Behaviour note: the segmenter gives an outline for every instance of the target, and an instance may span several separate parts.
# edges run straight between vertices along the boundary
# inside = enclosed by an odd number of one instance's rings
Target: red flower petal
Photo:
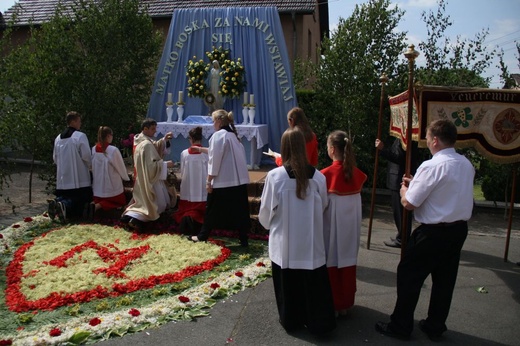
[[[258,262],[256,265],[256,266],[261,267],[265,267],[265,264],[262,262]]]
[[[209,286],[213,289],[216,289],[220,287],[221,286],[217,283],[213,283]]]
[[[22,221],[27,222],[31,222],[34,220],[30,217],[27,217]]]
[[[3,239],[3,234],[0,233],[0,239]]]
[[[18,224],[16,224],[11,227],[15,228],[19,228],[21,226]]]
[[[238,277],[243,277],[243,273],[239,271],[234,274]]]
[[[50,336],[55,337],[61,335],[62,331],[59,328],[55,328],[53,329],[49,332]]]
[[[90,325],[92,326],[96,326],[100,324],[101,322],[102,321],[98,318],[96,317],[92,319],[89,322]]]
[[[7,346],[12,345],[12,340],[10,339],[3,339],[5,340],[0,340],[0,346]]]
[[[184,296],[179,296],[179,300],[183,303],[186,303],[190,301],[190,299],[188,297]]]
[[[134,308],[133,308],[129,310],[129,314],[135,317],[140,315],[140,311]]]

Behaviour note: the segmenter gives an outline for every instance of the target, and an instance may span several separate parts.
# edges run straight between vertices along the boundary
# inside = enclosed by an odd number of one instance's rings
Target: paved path
[[[304,331],[288,335],[279,324],[274,297],[272,280],[267,280],[260,284],[218,303],[210,312],[210,316],[191,321],[173,322],[156,329],[152,329],[99,343],[104,346],[129,345],[222,345],[226,344],[247,345],[391,345],[404,343],[378,334],[374,329],[374,323],[379,320],[387,321],[396,300],[395,271],[400,255],[400,250],[383,246],[383,241],[394,235],[391,212],[389,206],[376,206],[370,250],[367,249],[368,214],[365,209],[358,267],[358,285],[355,305],[346,318],[338,320],[338,329],[328,338],[316,339]],[[449,317],[447,322],[449,330],[443,339],[444,343],[466,345],[520,345],[520,266],[515,265],[520,259],[520,214],[517,210],[513,220],[508,262],[504,262],[505,236],[507,221],[502,212],[489,209],[476,208],[470,225],[470,234],[463,248],[457,284]],[[45,184],[40,184],[33,204],[21,203],[14,214],[5,202],[0,202],[0,229],[4,226],[44,211],[46,195],[41,192]],[[416,321],[426,317],[431,280],[425,282],[416,312]],[[409,344],[431,344],[429,340],[416,328]],[[27,198],[22,189],[3,192],[11,195],[11,200],[19,203]],[[486,287],[487,294],[477,292],[478,287]],[[18,177],[27,183],[27,177],[22,174]]]

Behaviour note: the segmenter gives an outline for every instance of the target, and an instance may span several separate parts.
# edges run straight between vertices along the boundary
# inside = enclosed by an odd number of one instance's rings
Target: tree
[[[83,115],[82,129],[93,144],[96,140],[98,126],[105,125],[111,127],[115,134],[114,145],[126,134],[128,126],[136,123],[146,112],[155,68],[160,57],[162,37],[154,31],[151,19],[144,10],[140,9],[139,0],[108,0],[100,2],[91,0],[80,0],[69,8],[59,5],[51,20],[40,27],[32,27],[27,41],[2,57],[2,68],[0,72],[0,128],[3,146],[26,151],[32,159],[48,164],[47,179],[53,182],[54,171],[51,167],[54,137],[64,129],[66,111],[75,110]],[[3,38],[4,48],[9,39],[11,29],[7,29]]]
[[[489,31],[485,29],[477,33],[473,39],[463,39],[459,34],[453,42],[445,33],[448,28],[454,24],[446,13],[447,0],[438,0],[438,7],[436,11],[423,12],[421,16],[427,27],[427,39],[418,44],[419,50],[426,60],[425,65],[418,68],[415,75],[417,80],[426,85],[469,87],[489,87],[490,78],[481,77],[485,70],[489,68],[496,53],[495,49],[489,50],[484,43]]]
[[[400,20],[404,13],[397,7],[392,6],[388,0],[371,0],[356,6],[351,16],[346,19],[340,18],[337,30],[331,33],[331,38],[324,42],[324,55],[317,70],[316,94],[311,112],[311,123],[319,138],[320,147],[324,148],[327,134],[336,129],[343,129],[352,135],[357,156],[357,163],[364,172],[371,172],[373,165],[374,141],[376,137],[381,85],[378,80],[383,71],[392,79],[398,72],[398,65],[404,63],[402,53],[405,49],[405,33],[396,30]],[[326,161],[323,154],[320,158],[322,166]]]

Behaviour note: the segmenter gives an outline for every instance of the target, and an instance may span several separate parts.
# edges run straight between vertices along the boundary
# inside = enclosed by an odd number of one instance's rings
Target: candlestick
[[[168,93],[168,101],[166,102],[170,103],[173,103],[172,98],[172,93]]]
[[[179,91],[178,97],[179,101],[177,102],[183,102],[183,91]]]
[[[252,93],[250,96],[250,102],[248,103],[253,104],[254,104],[254,96]]]
[[[242,103],[247,104],[248,102],[248,92],[244,92],[244,102]]]

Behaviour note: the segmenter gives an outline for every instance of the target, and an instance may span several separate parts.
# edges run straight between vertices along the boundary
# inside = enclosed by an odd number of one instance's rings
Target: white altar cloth
[[[178,137],[182,137],[186,140],[182,141],[177,140],[172,141],[173,149],[173,161],[180,161],[180,152],[189,147],[188,134],[191,129],[198,126],[202,127],[202,133],[206,143],[209,138],[214,132],[214,128],[212,123],[196,123],[174,122],[158,122],[157,127],[157,133],[158,137],[161,137],[168,132],[172,132],[175,139],[183,139]],[[268,129],[266,124],[255,124],[249,125],[237,124],[235,126],[240,139],[245,138],[249,144],[250,147],[248,161],[251,169],[257,169],[261,156],[258,152],[268,143]]]

